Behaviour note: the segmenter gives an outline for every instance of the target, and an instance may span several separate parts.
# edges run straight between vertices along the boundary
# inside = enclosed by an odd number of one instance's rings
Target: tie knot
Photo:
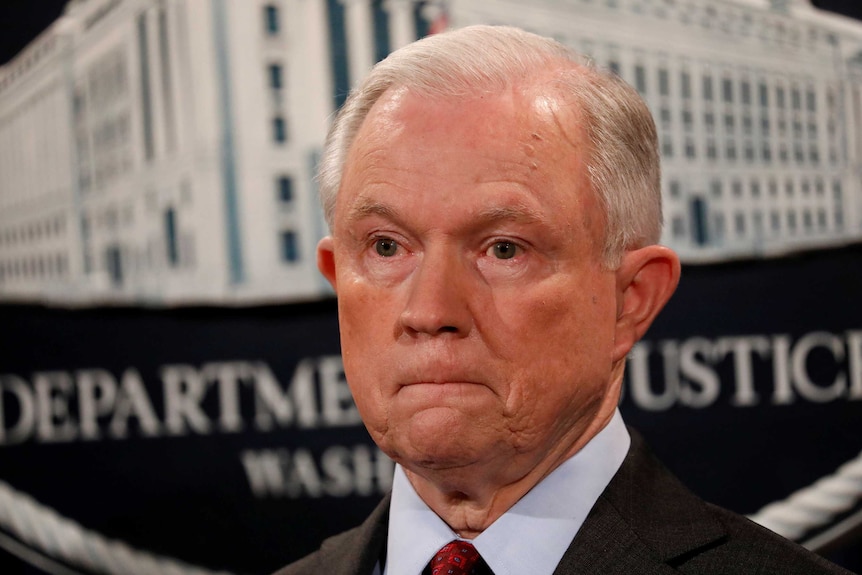
[[[481,560],[479,553],[470,543],[455,540],[449,543],[439,550],[432,559],[424,573],[432,575],[469,575],[474,573],[474,569]]]

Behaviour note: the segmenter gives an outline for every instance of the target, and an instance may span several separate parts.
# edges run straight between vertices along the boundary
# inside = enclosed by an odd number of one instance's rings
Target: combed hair
[[[352,91],[336,117],[327,137],[319,168],[318,180],[323,207],[328,226],[332,229],[336,198],[348,152],[364,120],[378,99],[391,88],[404,88],[421,96],[435,98],[469,98],[481,93],[499,93],[516,84],[546,84],[550,73],[553,94],[576,108],[578,114],[565,116],[582,118],[590,146],[587,163],[591,187],[605,213],[604,263],[612,269],[617,268],[625,251],[658,242],[662,224],[659,157],[656,130],[651,114],[638,93],[615,74],[599,69],[587,58],[557,42],[513,27],[495,26],[472,26],[427,37],[397,50],[376,65],[362,83]]]

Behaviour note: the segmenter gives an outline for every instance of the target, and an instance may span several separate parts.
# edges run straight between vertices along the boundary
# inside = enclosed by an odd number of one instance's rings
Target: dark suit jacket
[[[622,466],[598,500],[555,571],[555,575],[579,574],[626,575],[636,574],[665,575],[676,573],[695,575],[788,575],[849,574],[849,572],[738,515],[702,501],[683,486],[652,454],[638,435],[632,432],[632,446]],[[361,526],[324,541],[320,550],[278,571],[276,575],[370,575],[381,556],[386,542],[389,502],[388,496]]]

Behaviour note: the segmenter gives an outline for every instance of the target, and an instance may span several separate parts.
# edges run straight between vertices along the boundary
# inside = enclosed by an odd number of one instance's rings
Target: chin
[[[428,442],[414,442],[405,445],[393,446],[391,452],[384,450],[392,459],[407,468],[418,471],[422,469],[431,470],[443,470],[466,467],[479,461],[481,454],[479,449],[465,449],[463,444],[447,436],[443,442],[439,441]]]

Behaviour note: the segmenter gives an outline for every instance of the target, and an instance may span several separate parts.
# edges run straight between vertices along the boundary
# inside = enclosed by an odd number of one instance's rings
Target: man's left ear
[[[644,335],[654,319],[674,293],[680,277],[680,263],[677,254],[665,246],[651,245],[635,250],[627,251],[616,273],[617,303],[617,316],[613,357],[614,361],[623,360],[636,342]]]

